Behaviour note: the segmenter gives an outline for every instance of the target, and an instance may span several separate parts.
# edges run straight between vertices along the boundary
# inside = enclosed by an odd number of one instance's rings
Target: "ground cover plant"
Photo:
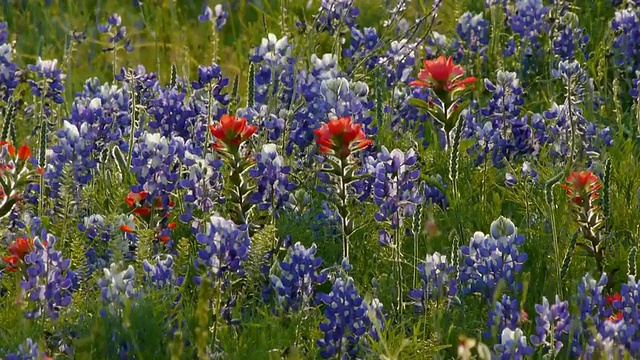
[[[165,1],[46,1],[3,1],[0,44],[0,359],[628,359],[640,357],[640,286],[637,281],[640,197],[640,2],[632,0],[371,1],[366,0],[185,2]]]

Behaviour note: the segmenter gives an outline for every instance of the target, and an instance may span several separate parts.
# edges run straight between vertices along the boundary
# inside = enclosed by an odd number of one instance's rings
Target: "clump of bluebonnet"
[[[611,23],[611,28],[616,34],[613,44],[613,48],[615,52],[617,65],[622,66],[627,70],[634,71],[639,70],[640,62],[640,33],[640,19],[638,9],[629,8],[616,11],[614,18]]]
[[[130,298],[134,296],[134,282],[135,272],[132,266],[130,265],[124,270],[120,270],[117,264],[112,263],[109,268],[103,269],[104,273],[104,277],[99,280],[98,283],[101,289],[101,297],[104,304],[108,306],[116,304],[120,304],[121,305],[125,298]]]
[[[143,262],[143,269],[146,274],[147,281],[159,288],[161,288],[175,283],[173,265],[174,263],[172,255],[165,255],[164,257],[158,256],[154,265],[146,259]]]
[[[202,8],[202,13],[198,16],[198,20],[201,22],[211,21],[214,25],[214,29],[218,32],[222,30],[223,26],[225,25],[229,14],[223,8],[221,4],[216,5],[213,10],[204,2]]]
[[[247,230],[246,225],[237,226],[233,221],[217,216],[213,216],[203,225],[205,230],[195,235],[199,244],[203,245],[203,248],[198,251],[198,258],[195,260],[196,266],[204,266],[206,273],[214,279],[222,278],[229,274],[236,274],[240,276],[244,275],[243,261],[247,259],[250,242]],[[197,282],[201,281],[198,277]]]
[[[124,45],[121,46],[128,52],[133,52],[133,46],[130,39],[126,39],[126,26],[121,26],[122,22],[122,19],[120,15],[115,13],[108,17],[107,23],[98,25],[98,32],[108,35],[108,42],[114,46],[109,48],[105,48],[104,51],[117,51],[118,44],[124,40]]]
[[[277,145],[270,143],[263,145],[261,152],[256,155],[257,162],[255,166],[249,170],[249,175],[256,179],[257,188],[250,196],[253,202],[257,204],[259,210],[269,210],[277,218],[281,211],[293,208],[294,201],[293,192],[296,186],[294,182],[289,179],[290,166],[285,165],[284,160],[277,152]]]
[[[466,12],[461,15],[456,26],[456,32],[459,38],[457,53],[455,59],[456,63],[462,62],[464,57],[472,60],[476,55],[486,59],[486,50],[489,43],[489,22],[485,20],[482,13],[477,14],[473,14],[470,12]]]
[[[279,263],[277,273],[270,276],[271,287],[273,290],[277,303],[286,311],[297,311],[309,305],[314,299],[316,287],[324,283],[327,280],[328,272],[321,270],[322,260],[320,257],[316,257],[317,246],[314,244],[308,249],[298,242],[289,249],[287,256],[283,261]]]
[[[359,293],[352,278],[343,273],[335,279],[330,294],[321,293],[317,295],[317,301],[326,305],[324,312],[326,320],[319,325],[324,336],[316,342],[321,349],[321,357],[327,359],[335,357],[341,359],[356,358],[366,347],[364,335],[372,330],[372,321],[367,312],[372,309],[377,312],[381,310],[380,302],[374,301],[370,306]],[[350,267],[346,264],[342,264],[345,269]],[[373,334],[374,340],[377,335]]]
[[[66,75],[57,67],[58,63],[58,59],[50,60],[44,60],[39,57],[35,65],[29,64],[28,68],[35,76],[35,80],[28,79],[28,82],[31,86],[31,91],[33,95],[39,98],[45,98],[49,99],[55,103],[60,104],[64,103],[63,93],[64,91],[64,80],[66,79]],[[49,108],[44,109],[45,115],[49,115]]]
[[[3,359],[8,360],[39,360],[44,358],[48,358],[45,353],[40,350],[38,344],[31,339],[32,338],[27,338],[25,342],[19,346],[18,351],[14,353],[5,354]]]
[[[415,212],[417,205],[422,202],[422,195],[417,183],[421,171],[414,167],[417,161],[417,156],[414,150],[410,148],[406,153],[394,148],[390,153],[384,145],[378,156],[378,161],[375,171],[374,194],[373,199],[380,209],[375,215],[375,221],[387,223],[394,232],[401,229],[404,218],[411,218]],[[384,239],[390,238],[389,234],[383,231],[379,240],[380,245],[389,245]]]
[[[520,328],[516,328],[513,330],[509,328],[506,328],[501,332],[500,343],[494,346],[495,353],[493,359],[506,360],[520,360],[525,359],[533,354],[533,348],[527,343],[527,339],[523,332]]]
[[[545,296],[541,304],[536,304],[535,307],[537,315],[535,321],[535,333],[529,337],[533,346],[541,346],[545,352],[553,356],[559,353],[563,346],[570,331],[571,321],[569,310],[569,305],[567,301],[561,301],[557,295],[555,303],[551,305]]]
[[[422,282],[422,287],[410,290],[410,296],[413,301],[414,307],[416,311],[425,311],[430,300],[446,299],[449,302],[453,301],[458,302],[457,295],[458,290],[457,281],[454,271],[456,267],[449,263],[446,256],[436,252],[432,254],[427,254],[425,260],[417,266]]]
[[[71,263],[69,259],[65,259],[60,251],[55,250],[56,238],[42,229],[41,235],[33,239],[34,251],[25,256],[24,260],[27,267],[26,278],[19,283],[28,301],[35,304],[25,311],[25,317],[32,319],[46,316],[54,321],[58,319],[60,313],[71,304],[71,293],[75,274],[69,268]]]
[[[486,235],[481,232],[476,232],[471,239],[469,245],[461,247],[462,261],[459,276],[464,292],[469,293],[477,292],[484,295],[486,299],[492,299],[496,287],[500,281],[504,282],[508,290],[518,291],[521,287],[521,283],[517,281],[516,274],[522,271],[523,264],[527,259],[527,254],[520,251],[520,247],[524,242],[524,235],[518,235],[516,227],[511,220],[501,217],[491,224],[490,233]]]

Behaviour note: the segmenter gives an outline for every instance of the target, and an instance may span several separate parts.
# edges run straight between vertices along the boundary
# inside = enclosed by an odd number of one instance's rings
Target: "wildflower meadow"
[[[81,0],[3,0],[0,6],[0,359],[385,359],[640,359],[640,286],[636,267],[640,237],[640,0],[207,0]]]

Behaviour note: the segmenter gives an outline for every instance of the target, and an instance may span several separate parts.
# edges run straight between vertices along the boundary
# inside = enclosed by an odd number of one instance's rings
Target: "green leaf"
[[[430,107],[429,104],[425,101],[421,99],[415,98],[409,98],[408,101],[410,104],[418,108],[423,109],[427,109],[427,111]]]

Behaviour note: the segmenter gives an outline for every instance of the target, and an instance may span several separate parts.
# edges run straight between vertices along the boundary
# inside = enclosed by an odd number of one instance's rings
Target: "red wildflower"
[[[465,72],[461,65],[454,65],[452,57],[439,56],[436,60],[424,60],[424,69],[419,72],[418,79],[410,83],[411,86],[428,87],[432,88],[437,91],[442,90],[449,92],[456,90],[463,90],[467,85],[475,83],[478,80],[474,77],[461,78]]]
[[[7,146],[8,153],[13,156],[15,156],[16,151],[14,146],[10,143],[6,141],[0,141],[0,146]]]
[[[120,230],[127,233],[130,233],[134,232],[134,228],[133,230],[129,225],[123,224],[120,226]]]
[[[619,312],[612,314],[607,320],[611,322],[617,322],[623,319],[623,314],[622,312]]]
[[[14,241],[14,243],[8,247],[8,251],[13,255],[18,257],[20,260],[24,260],[25,256],[32,251],[33,247],[33,243],[30,239],[24,238],[19,238]]]
[[[612,303],[617,301],[621,302],[622,301],[622,297],[619,292],[617,292],[612,295],[608,295],[605,297],[606,301],[606,302],[610,305],[614,304]]]
[[[583,171],[579,172],[573,172],[566,178],[566,184],[561,185],[566,191],[567,196],[571,199],[569,201],[578,205],[582,205],[584,197],[588,197],[592,200],[597,199],[599,196],[597,192],[601,187],[602,185],[597,176],[590,171]]]
[[[360,124],[353,124],[349,116],[330,120],[329,123],[323,123],[319,129],[313,130],[316,137],[316,141],[320,148],[320,153],[325,153],[334,154],[342,158],[346,158],[353,152],[365,148],[373,142],[368,139],[362,129]]]
[[[33,249],[33,243],[30,239],[24,238],[18,238],[8,247],[8,251],[12,255],[3,257],[3,261],[8,264],[7,271],[15,271],[19,262],[24,260],[25,256],[30,253]]]
[[[257,130],[257,125],[248,125],[246,118],[238,118],[232,115],[224,114],[220,120],[220,124],[216,125],[210,125],[209,129],[211,133],[217,140],[214,144],[214,148],[219,150],[226,148],[235,148],[251,137]]]
[[[143,204],[143,202],[146,198],[148,196],[148,192],[142,191],[138,193],[130,192],[125,200],[128,205],[132,208],[134,213],[143,216],[147,216],[151,214],[151,209],[147,204]]]
[[[21,160],[26,160],[30,158],[32,153],[28,145],[25,144],[25,145],[20,146],[19,150],[18,148],[18,159]]]

